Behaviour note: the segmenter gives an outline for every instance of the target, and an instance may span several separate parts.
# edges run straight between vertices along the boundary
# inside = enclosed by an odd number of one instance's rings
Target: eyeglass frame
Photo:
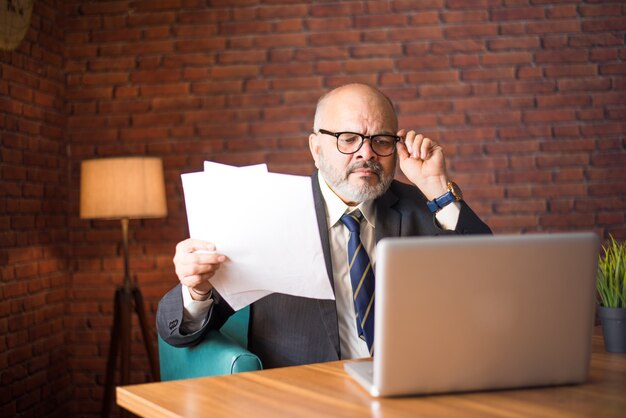
[[[380,157],[385,157],[393,155],[396,150],[396,143],[402,140],[400,136],[388,134],[382,134],[366,135],[359,133],[349,131],[335,132],[330,131],[320,128],[316,134],[323,134],[333,136],[336,138],[336,142],[337,150],[341,153],[345,155],[351,155],[357,153],[362,147],[365,142],[365,138],[370,140],[370,147],[374,153]],[[378,136],[393,137],[395,140],[393,144],[393,150],[388,154],[382,155],[377,152],[372,145],[372,139]],[[351,152],[346,152],[342,151],[339,147],[339,136],[343,134],[352,134],[361,137],[361,142],[355,150]]]

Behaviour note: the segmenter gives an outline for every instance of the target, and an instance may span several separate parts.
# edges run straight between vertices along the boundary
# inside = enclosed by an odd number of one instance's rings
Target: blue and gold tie
[[[343,215],[340,220],[347,227],[350,232],[348,243],[348,256],[350,277],[353,291],[353,297],[356,315],[357,330],[360,338],[366,341],[371,356],[373,352],[374,330],[374,303],[375,281],[374,274],[369,257],[360,239],[360,224],[362,217],[361,212],[357,210],[350,214]]]

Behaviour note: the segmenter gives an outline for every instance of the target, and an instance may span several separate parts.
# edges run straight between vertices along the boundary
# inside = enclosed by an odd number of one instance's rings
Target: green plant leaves
[[[613,308],[626,308],[626,243],[617,241],[610,235],[610,242],[605,248],[603,245],[604,257],[600,256],[599,261],[596,285],[600,296],[602,306]]]

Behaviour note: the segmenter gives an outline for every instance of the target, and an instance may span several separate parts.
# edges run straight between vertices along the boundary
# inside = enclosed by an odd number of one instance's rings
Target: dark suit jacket
[[[265,368],[296,365],[336,360],[340,359],[340,350],[336,304],[334,300],[321,300],[298,297],[282,294],[271,294],[251,305],[248,348],[261,359]],[[376,200],[376,241],[386,237],[411,236],[429,236],[447,234],[472,234],[491,233],[489,227],[479,219],[466,203],[462,202],[459,220],[455,231],[448,231],[438,228],[434,215],[429,212],[424,195],[414,186],[394,181],[387,192]],[[219,328],[233,312],[228,304],[214,291],[214,304],[206,325],[195,333],[183,335],[180,330],[183,314],[183,302],[179,284],[161,299],[157,313],[157,327],[160,337],[173,346],[189,346],[201,340],[208,330]],[[331,257],[325,207],[316,172],[312,177],[312,187],[319,229],[328,274],[334,289]]]

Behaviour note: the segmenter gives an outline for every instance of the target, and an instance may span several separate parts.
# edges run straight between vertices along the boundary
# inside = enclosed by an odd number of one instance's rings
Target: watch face
[[[33,7],[33,0],[0,0],[0,49],[7,50],[15,49],[20,43],[25,36],[30,27],[30,23]]]
[[[454,195],[457,201],[463,200],[463,197],[462,192],[458,185],[454,182],[448,182],[448,188],[450,192]]]

